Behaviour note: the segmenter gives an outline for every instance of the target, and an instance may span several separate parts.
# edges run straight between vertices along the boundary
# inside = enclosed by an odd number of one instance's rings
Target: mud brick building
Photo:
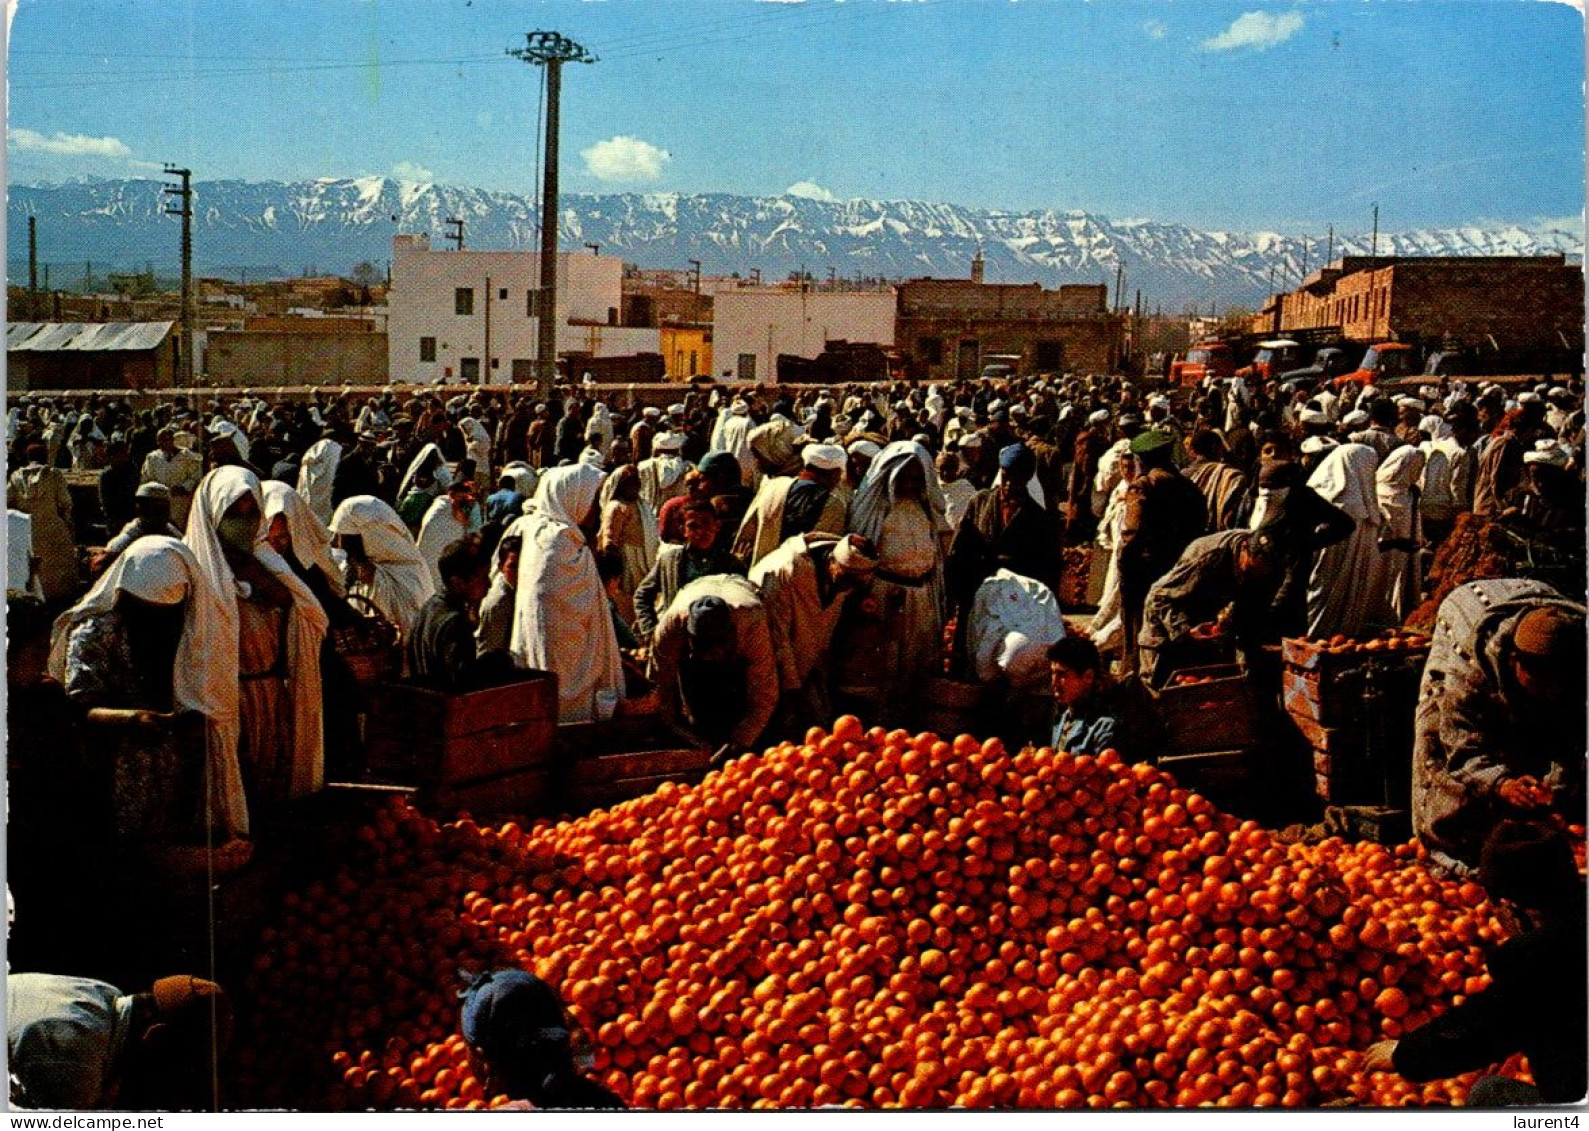
[[[1582,350],[1585,286],[1582,268],[1559,254],[1527,257],[1345,257],[1312,274],[1301,287],[1271,303],[1272,329],[1281,333],[1320,328],[1338,328],[1344,338],[1362,343],[1398,340],[1438,347],[1443,341],[1463,346],[1484,345],[1501,350],[1553,347]]]
[[[914,279],[898,285],[896,346],[907,359],[913,378],[935,380],[978,377],[988,357],[1020,357],[1013,367],[1018,373],[1109,372],[1117,368],[1124,344],[1125,317],[1109,312],[1106,284],[1063,285],[1050,291],[1037,284],[984,283],[981,259],[973,260],[971,279]]]

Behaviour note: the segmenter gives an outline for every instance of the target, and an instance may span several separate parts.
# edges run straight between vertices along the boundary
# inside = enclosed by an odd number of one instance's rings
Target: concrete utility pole
[[[1123,262],[1117,262],[1117,266],[1114,301],[1114,312],[1119,313],[1121,308],[1122,294],[1124,278],[1124,267]]]
[[[1376,202],[1373,206],[1373,225],[1371,241],[1371,261],[1373,266],[1377,267],[1377,239],[1379,215],[1379,209]]]
[[[443,222],[452,229],[444,237],[453,242],[457,251],[464,251],[465,229],[465,221],[460,218],[453,218],[449,217]]]
[[[1328,267],[1333,261],[1333,223],[1328,228],[1328,236],[1327,253],[1323,266]]]
[[[36,219],[33,215],[28,217],[29,258],[29,287],[28,316],[30,320],[38,320],[38,291]]]
[[[192,236],[191,232],[192,206],[191,170],[174,166],[168,163],[165,168],[166,175],[180,179],[180,186],[167,186],[163,192],[180,198],[180,208],[167,207],[164,212],[181,217],[182,222],[181,247],[181,322],[183,343],[181,373],[184,387],[194,388],[193,292],[192,281]]]
[[[687,261],[692,266],[693,286],[694,293],[699,294],[701,285],[701,271],[702,265],[701,261],[692,259]]]
[[[546,127],[541,215],[540,266],[540,293],[538,297],[537,376],[542,392],[549,391],[556,378],[556,292],[558,225],[558,150],[560,111],[561,66],[568,62],[594,64],[598,57],[579,44],[557,32],[536,31],[527,34],[527,47],[520,49],[508,49],[508,55],[545,69]]]

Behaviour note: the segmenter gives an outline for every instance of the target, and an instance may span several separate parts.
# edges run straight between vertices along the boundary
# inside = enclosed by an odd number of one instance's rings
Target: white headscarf
[[[345,499],[338,507],[329,526],[332,535],[355,535],[361,537],[367,558],[374,567],[375,578],[365,593],[380,612],[406,635],[422,605],[436,592],[429,571],[403,521],[389,505],[374,496],[360,495]]]
[[[1325,500],[1343,511],[1360,524],[1379,525],[1380,518],[1375,485],[1375,474],[1378,464],[1378,453],[1366,444],[1347,443],[1332,449],[1310,476],[1307,485],[1312,488]]]
[[[624,684],[621,658],[606,595],[590,548],[579,525],[593,510],[603,478],[600,470],[584,463],[546,472],[538,485],[534,511],[516,526],[523,538],[510,650],[520,668],[554,671],[558,678],[561,722],[588,722],[609,713],[622,695]]]
[[[64,684],[67,640],[71,630],[91,616],[111,612],[122,592],[153,604],[169,606],[185,602],[183,629],[174,667],[173,700],[177,709],[197,711],[209,718],[236,714],[236,649],[232,649],[232,679],[207,679],[205,670],[211,662],[226,659],[215,618],[217,601],[204,599],[203,580],[192,551],[179,539],[160,534],[137,538],[107,569],[83,598],[55,622],[49,666],[52,676]],[[226,702],[228,688],[232,702]]]
[[[461,421],[459,426],[465,437],[466,445],[466,456],[475,462],[477,474],[483,476],[489,474],[492,443],[490,435],[482,423],[473,417],[466,417]]]
[[[534,495],[539,475],[537,471],[527,463],[520,461],[515,461],[507,464],[502,470],[502,477],[510,478],[514,483],[516,491],[528,500]]]
[[[330,532],[323,521],[316,515],[302,495],[287,484],[276,480],[266,480],[261,485],[264,521],[262,529],[267,533],[271,522],[278,514],[285,517],[292,543],[293,554],[304,568],[318,567],[333,591],[339,595],[344,595],[343,572],[333,554]]]
[[[921,464],[925,478],[923,502],[936,532],[949,529],[946,514],[947,506],[937,471],[930,454],[922,445],[913,441],[902,440],[893,442],[876,454],[856,491],[849,510],[849,530],[875,542],[880,538],[885,520],[894,504],[894,483],[899,470],[913,458]]]
[[[213,436],[217,438],[230,438],[234,443],[241,458],[246,461],[250,458],[250,443],[246,435],[236,424],[229,420],[218,418],[212,424],[210,430]]]
[[[330,439],[322,439],[311,445],[304,454],[300,466],[297,489],[322,525],[329,521],[332,511],[332,494],[335,477],[342,453],[341,445]]]
[[[586,433],[587,437],[594,435],[599,437],[604,458],[610,454],[615,437],[615,430],[609,408],[604,403],[598,402],[593,406],[590,419],[587,424]]]
[[[455,514],[451,494],[438,496],[431,504],[422,521],[416,544],[418,552],[426,564],[435,592],[443,592],[445,588],[439,569],[440,558],[449,545],[476,531],[475,519],[479,505],[470,503],[469,521],[460,521]]]
[[[293,715],[290,796],[300,797],[319,790],[324,784],[323,707],[321,698],[320,647],[328,627],[328,617],[306,585],[276,551],[263,541],[265,508],[261,485],[255,474],[239,467],[222,467],[211,471],[199,485],[190,514],[185,539],[205,577],[213,583],[226,606],[230,629],[229,639],[236,640],[240,628],[237,580],[224,555],[217,525],[230,507],[246,495],[252,495],[261,515],[260,532],[252,552],[261,565],[288,589],[293,601],[286,627],[287,690]],[[231,647],[236,665],[237,644]]]
[[[433,474],[433,483],[438,491],[443,490],[451,482],[445,458],[438,445],[434,443],[426,443],[414,457],[401,483],[396,497],[399,503],[407,497],[419,472],[425,467],[429,461],[433,461],[437,469]]]

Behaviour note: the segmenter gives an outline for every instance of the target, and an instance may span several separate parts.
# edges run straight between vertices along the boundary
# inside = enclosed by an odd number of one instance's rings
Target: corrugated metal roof
[[[88,352],[143,351],[157,347],[170,333],[175,323],[171,321],[157,322],[57,323],[8,323],[6,344],[7,352]]]

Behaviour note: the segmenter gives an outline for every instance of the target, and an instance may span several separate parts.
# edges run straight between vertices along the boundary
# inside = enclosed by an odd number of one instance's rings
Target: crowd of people
[[[12,701],[49,686],[62,725],[92,730],[110,768],[103,806],[121,844],[170,864],[225,871],[247,863],[260,821],[358,767],[360,683],[348,650],[387,625],[407,681],[448,693],[510,683],[526,668],[556,674],[560,722],[604,721],[647,698],[663,720],[725,759],[848,710],[885,725],[918,725],[953,684],[976,686],[989,728],[1012,740],[1153,758],[1152,694],[1217,644],[1259,666],[1264,648],[1287,636],[1354,636],[1402,624],[1425,595],[1430,560],[1467,514],[1582,553],[1585,502],[1583,390],[1575,379],[1514,388],[1442,378],[1394,396],[1354,387],[1290,391],[1233,380],[1153,393],[1125,378],[1064,376],[926,386],[683,390],[671,405],[617,405],[575,386],[539,400],[520,390],[322,392],[272,403],[249,394],[173,398],[142,409],[115,395],[21,398],[8,411]],[[1414,783],[1416,828],[1455,870],[1472,870],[1494,825],[1582,785],[1583,608],[1569,595],[1535,584],[1472,596],[1438,638],[1420,709]],[[1067,617],[1057,598],[1074,547],[1091,547],[1097,612]],[[96,473],[97,515],[75,506],[67,472]]]
[[[528,667],[557,674],[562,722],[602,720],[654,686],[664,715],[714,746],[745,746],[848,709],[890,725],[920,720],[943,677],[980,684],[1009,738],[1045,741],[1063,711],[1072,734],[1114,735],[1083,716],[1141,682],[1155,690],[1219,641],[1252,659],[1283,636],[1354,636],[1402,624],[1421,599],[1430,559],[1465,511],[1568,547],[1582,542],[1584,436],[1581,388],[1566,380],[1519,388],[1444,379],[1393,397],[1353,386],[1294,392],[1221,380],[1171,396],[1116,377],[1057,377],[923,387],[685,391],[669,406],[615,408],[575,387],[542,400],[506,391],[327,393],[273,403],[249,395],[169,400],[141,410],[114,396],[23,398],[9,410],[9,509],[33,556],[8,582],[65,615],[55,622],[49,668],[69,699],[108,726],[129,710],[140,722],[117,741],[127,747],[119,826],[192,826],[194,785],[169,780],[186,761],[160,751],[202,718],[208,813],[245,854],[251,810],[303,796],[352,763],[358,700],[334,642],[372,610],[401,637],[409,678],[446,692],[490,685]],[[1068,546],[1092,545],[1102,583],[1097,612],[1078,626],[1099,657],[1047,654],[1068,632],[1057,602]],[[1051,706],[1056,666],[1096,677],[1096,691],[1074,705]],[[65,471],[97,473],[98,527],[75,513]]]

